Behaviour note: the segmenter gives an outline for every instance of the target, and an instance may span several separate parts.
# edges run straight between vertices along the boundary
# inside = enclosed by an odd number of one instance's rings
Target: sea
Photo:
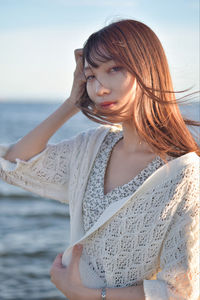
[[[51,283],[49,272],[52,264],[57,254],[64,251],[69,244],[69,231],[70,221],[68,205],[52,200],[39,197],[20,188],[9,185],[0,180],[0,300],[59,300],[67,298]],[[53,102],[23,101],[25,102],[15,101],[12,102],[0,102],[0,144],[10,143],[14,143],[26,134],[58,108],[61,103]],[[100,125],[86,118],[81,112],[73,117],[60,128],[48,142],[56,143],[73,136],[80,132]],[[200,107],[199,102],[195,102],[180,106],[183,115],[196,120],[200,120]],[[199,132],[195,131],[191,128],[192,132],[199,141]]]

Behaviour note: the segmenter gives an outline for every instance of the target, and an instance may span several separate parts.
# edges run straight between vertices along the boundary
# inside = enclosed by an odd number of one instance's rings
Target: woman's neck
[[[133,154],[138,152],[145,153],[152,153],[153,155],[153,152],[149,145],[144,141],[141,139],[131,121],[127,121],[122,123],[123,134],[123,138],[121,142],[121,150],[127,153],[128,154]]]

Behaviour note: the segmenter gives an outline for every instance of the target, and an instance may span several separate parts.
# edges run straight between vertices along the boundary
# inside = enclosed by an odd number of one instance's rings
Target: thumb
[[[63,253],[61,253],[57,255],[53,263],[53,266],[62,267],[63,267],[62,263],[62,259]]]
[[[62,256],[63,254],[61,253],[57,255],[51,267],[50,272],[50,274],[52,277],[56,269],[60,269],[63,268],[62,261]]]
[[[82,253],[83,247],[83,245],[81,244],[76,244],[73,248],[72,252],[72,256],[71,263],[78,263],[80,259]]]

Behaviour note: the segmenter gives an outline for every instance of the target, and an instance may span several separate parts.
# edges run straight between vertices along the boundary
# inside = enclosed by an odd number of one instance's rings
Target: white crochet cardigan
[[[8,183],[16,185],[45,197],[55,199],[69,204],[71,225],[70,245],[63,254],[63,264],[67,266],[70,260],[72,247],[77,243],[82,243],[98,249],[107,271],[108,287],[112,287],[113,278],[119,275],[115,267],[116,260],[123,270],[123,277],[129,278],[130,268],[134,267],[136,281],[133,285],[143,283],[146,300],[197,300],[199,296],[199,190],[199,157],[194,153],[189,153],[173,160],[156,171],[130,196],[113,203],[108,207],[89,231],[84,234],[82,215],[82,201],[88,178],[94,161],[101,144],[109,130],[110,126],[101,126],[96,129],[81,133],[72,139],[64,141],[58,144],[49,144],[45,150],[26,162],[17,159],[15,164],[2,159],[10,145],[0,145],[0,177]],[[126,214],[130,214],[130,205],[135,232],[126,232],[128,242],[133,241],[134,248],[130,247],[128,243],[122,247],[116,258],[111,261],[105,251],[105,241],[113,243],[112,236],[109,232],[109,224],[115,222],[118,230],[126,225]],[[81,257],[79,268],[82,280],[85,286],[92,288],[101,288],[104,284],[101,278],[92,270],[87,261]]]

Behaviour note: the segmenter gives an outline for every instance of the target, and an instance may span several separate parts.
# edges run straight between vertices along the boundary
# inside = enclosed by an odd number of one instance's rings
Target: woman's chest
[[[104,175],[104,193],[105,195],[119,186],[122,186],[130,181],[134,178],[144,170],[145,170],[150,162],[152,162],[155,157],[155,154],[150,153],[145,155],[138,153],[130,154],[128,155],[118,150],[118,145],[120,144],[118,144],[113,148],[106,165]],[[142,175],[145,177],[145,174]]]
[[[84,229],[86,233],[94,224],[109,205],[118,201],[119,200],[132,195],[144,182],[156,169],[160,167],[163,163],[160,158],[157,158],[142,170],[137,170],[138,174],[136,176],[132,169],[134,169],[129,162],[124,163],[120,161],[116,169],[112,168],[111,172],[106,170],[111,165],[108,163],[113,144],[112,143],[116,144],[116,140],[120,138],[120,136],[116,138],[112,141],[110,140],[111,136],[104,141],[104,142],[96,158],[91,171],[83,198],[82,207]],[[107,183],[111,183],[109,190],[106,194],[105,189],[106,184],[105,182],[106,174],[108,174]]]

